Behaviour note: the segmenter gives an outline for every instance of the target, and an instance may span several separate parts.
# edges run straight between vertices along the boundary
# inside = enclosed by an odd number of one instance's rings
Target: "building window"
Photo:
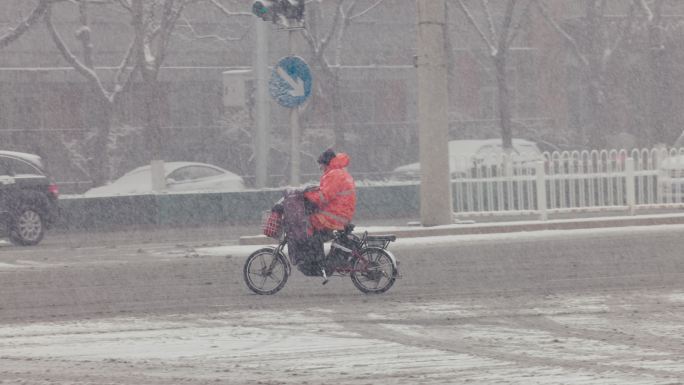
[[[8,129],[7,128],[7,119],[5,111],[5,106],[1,104],[0,105],[0,130]]]
[[[479,95],[479,117],[482,119],[495,119],[497,110],[497,103],[496,101],[497,91],[496,87],[489,86],[480,88]]]
[[[375,102],[372,94],[368,92],[358,91],[350,91],[342,95],[342,111],[339,112],[343,119],[343,123],[368,123],[373,122],[374,116],[374,108]]]
[[[41,128],[40,120],[41,114],[41,105],[39,101],[32,97],[18,97],[13,100],[15,110],[13,126],[17,129],[24,129],[28,130]]]
[[[511,82],[514,86],[515,101],[516,102],[514,115],[520,119],[537,117],[537,110],[538,80],[539,78],[536,65],[536,58],[533,51],[529,50],[523,50],[515,60],[516,68],[515,82]]]
[[[587,110],[585,99],[583,96],[583,88],[581,82],[581,77],[580,70],[574,66],[567,67],[566,80],[566,90],[568,122],[568,128],[579,128],[583,127]]]

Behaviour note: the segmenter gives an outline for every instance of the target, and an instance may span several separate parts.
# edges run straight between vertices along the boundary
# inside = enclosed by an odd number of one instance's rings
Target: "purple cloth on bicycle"
[[[283,208],[284,215],[283,226],[289,240],[299,241],[307,239],[308,216],[306,212],[305,201],[304,194],[300,191],[287,191],[284,193]]]
[[[294,265],[298,265],[305,261],[315,261],[318,248],[313,245],[314,240],[309,237],[307,231],[309,224],[309,219],[306,210],[305,199],[302,191],[294,190],[288,190],[284,192],[283,207],[283,228],[287,235],[288,240],[287,244],[290,260]],[[317,270],[312,267],[312,271]]]

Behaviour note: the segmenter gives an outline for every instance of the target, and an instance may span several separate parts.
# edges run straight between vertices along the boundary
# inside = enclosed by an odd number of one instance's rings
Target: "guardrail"
[[[549,213],[604,211],[624,210],[632,214],[639,209],[684,207],[684,149],[639,149],[630,151],[614,150],[545,153],[535,161],[529,154],[514,154],[508,157],[486,157],[464,160],[470,166],[452,180],[455,195],[454,207],[458,217],[521,214],[539,215],[540,219],[546,219]]]

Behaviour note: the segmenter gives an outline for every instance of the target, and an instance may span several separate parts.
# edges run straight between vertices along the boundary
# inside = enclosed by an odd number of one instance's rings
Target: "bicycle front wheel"
[[[385,250],[380,248],[366,248],[361,254],[366,261],[361,258],[357,259],[354,264],[353,271],[350,275],[352,282],[360,291],[370,294],[377,294],[382,293],[390,289],[396,280],[398,271],[396,266],[393,260]]]
[[[257,294],[264,295],[269,295],[274,294],[283,288],[288,279],[289,275],[288,263],[283,255],[279,253],[275,253],[275,250],[271,248],[265,248],[256,251],[249,256],[246,261],[243,270],[243,277],[246,284],[250,290]]]

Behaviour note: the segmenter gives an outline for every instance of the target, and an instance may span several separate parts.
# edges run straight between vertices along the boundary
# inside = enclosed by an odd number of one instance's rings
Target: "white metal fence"
[[[545,220],[549,213],[625,210],[632,214],[637,210],[647,208],[669,208],[684,207],[684,149],[663,149],[581,151],[544,153],[531,161],[530,154],[514,154],[509,157],[496,156],[460,159],[452,167],[452,178],[455,200],[455,210],[459,217],[491,215],[527,214],[538,215]]]

